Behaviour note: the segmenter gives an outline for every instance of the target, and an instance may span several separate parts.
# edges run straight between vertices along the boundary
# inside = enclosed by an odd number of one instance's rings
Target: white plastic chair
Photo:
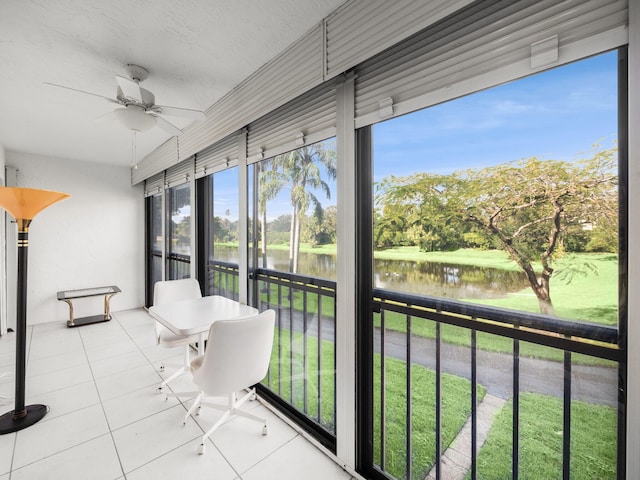
[[[269,366],[273,343],[275,320],[275,311],[267,310],[257,315],[237,320],[220,320],[213,323],[210,329],[205,354],[194,359],[190,364],[194,382],[201,391],[181,394],[175,394],[170,396],[195,395],[195,399],[185,416],[183,425],[195,409],[206,406],[225,411],[221,418],[205,433],[198,449],[199,454],[205,454],[205,442],[210,435],[229,418],[234,415],[240,416],[263,423],[262,434],[268,434],[266,419],[251,414],[239,408],[249,399],[256,399],[255,388],[250,388],[261,381],[265,376]],[[202,401],[204,397],[228,396],[228,403],[224,405]],[[238,400],[236,392],[248,389],[248,393]]]
[[[186,279],[163,281],[156,282],[154,286],[154,305],[159,305],[182,300],[201,298],[201,293],[199,284],[197,280],[188,278]],[[199,341],[199,335],[185,336],[176,335],[157,321],[155,323],[157,341],[158,345],[169,348],[173,348],[184,345],[185,349],[184,360],[183,365],[175,372],[163,381],[157,389],[158,392],[162,392],[164,387],[167,383],[184,374],[189,372],[190,364],[190,345]],[[164,371],[165,367],[164,362],[160,367],[160,371]]]

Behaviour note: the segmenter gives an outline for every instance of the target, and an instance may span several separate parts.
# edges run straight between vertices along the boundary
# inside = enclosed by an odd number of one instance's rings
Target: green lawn
[[[321,340],[320,388],[318,388],[318,340],[310,335],[306,339],[307,365],[304,361],[305,337],[300,333],[295,333],[292,340],[287,329],[275,333],[270,372],[262,383],[331,432],[335,432],[334,402],[335,352],[333,342]],[[562,459],[562,399],[537,394],[520,393],[520,462],[522,479],[541,480],[559,477]],[[616,412],[614,408],[574,401],[572,405],[572,479],[602,479],[615,478],[616,452]],[[435,371],[413,363],[411,367],[411,410],[412,480],[422,480],[433,466],[435,461]],[[385,361],[385,471],[399,479],[406,479],[407,372],[406,361],[387,357]],[[486,480],[511,479],[511,465],[512,405],[510,400],[497,415],[487,440],[478,457],[478,478]],[[443,452],[454,439],[470,415],[471,384],[467,379],[443,373],[442,378],[442,430]],[[374,360],[374,464],[382,465],[381,434],[381,357],[376,353]],[[479,402],[484,397],[486,390],[479,384],[477,393]]]
[[[306,340],[307,356],[306,372],[303,355],[305,338],[301,333],[294,333],[292,341],[288,330],[282,329],[279,334],[276,330],[269,374],[262,383],[329,431],[335,433],[334,402],[335,352],[333,343],[325,340],[321,342],[322,355],[320,373],[321,390],[318,389],[318,343],[316,337],[308,336]],[[423,479],[435,463],[435,372],[414,363],[412,369],[412,460],[413,480]],[[386,357],[385,365],[386,471],[398,478],[404,478],[406,467],[406,362]],[[444,449],[455,438],[470,414],[470,382],[462,377],[442,374],[442,432]],[[379,464],[381,460],[380,439],[380,355],[375,355],[374,396],[374,434],[375,461]],[[478,399],[484,398],[485,389],[478,385]],[[318,398],[322,399],[318,416]]]
[[[269,372],[262,382],[283,399],[331,432],[335,434],[335,393],[334,389],[335,369],[335,347],[333,342],[321,340],[321,359],[318,363],[318,338],[308,334],[306,341],[306,370],[305,366],[305,339],[303,334],[295,332],[292,340],[288,329],[283,328],[275,332]],[[318,399],[321,399],[320,414],[318,408]],[[321,369],[317,370],[320,363]]]
[[[554,397],[523,392],[520,396],[520,421],[519,478],[523,480],[542,480],[562,478],[562,447],[563,439],[562,400]],[[571,480],[607,480],[616,478],[617,413],[614,408],[576,401],[572,402],[571,442]],[[509,401],[496,417],[487,439],[478,456],[478,478],[485,480],[504,480],[511,479],[512,430],[512,401]]]
[[[296,332],[291,339],[287,323],[275,338],[270,374],[263,383],[330,431],[335,432],[334,403],[335,350],[333,342],[321,340],[321,366],[318,370],[318,340],[310,335],[306,340],[306,367],[304,335]],[[562,465],[562,402],[558,398],[522,392],[520,399],[520,478],[534,480],[560,477]],[[570,283],[556,278],[552,283],[552,297],[559,316],[607,324],[616,324],[617,308],[615,300],[617,289],[617,258],[611,255],[583,254],[577,262],[588,261],[597,272],[584,277],[575,275]],[[616,478],[616,409],[575,401],[572,406],[572,479],[601,479]],[[415,364],[411,367],[412,382],[411,408],[412,480],[422,480],[435,463],[435,372]],[[407,398],[405,361],[386,357],[385,368],[385,471],[397,479],[406,478]],[[510,400],[496,418],[489,436],[478,457],[478,478],[489,480],[511,479],[511,436],[512,406]],[[470,382],[463,378],[443,373],[442,418],[443,451],[451,443],[470,414]],[[459,251],[430,254],[431,260],[463,263],[513,269],[502,252]],[[380,412],[381,396],[380,357],[376,353],[374,376],[374,461],[379,467],[382,463]],[[537,301],[526,288],[505,298],[477,302],[505,308],[538,312]],[[477,341],[479,349],[508,353],[513,349],[513,340],[478,332]],[[564,351],[521,342],[520,353],[525,356],[561,361]],[[307,293],[306,306],[310,314],[317,313],[320,301],[323,314],[332,314],[335,300]],[[442,341],[469,346],[469,334],[458,327],[442,325]],[[435,337],[435,322],[412,317],[412,333],[429,338]],[[407,317],[387,312],[385,318],[387,328],[405,332]],[[613,366],[614,363],[574,354],[573,362]],[[301,311],[305,302],[302,293],[294,290],[292,297],[294,311]],[[282,308],[289,308],[288,287],[281,287]],[[404,248],[385,251],[381,255],[402,255],[406,260],[408,251]],[[278,304],[277,286],[270,285],[271,303]],[[478,385],[478,399],[484,397],[485,389]],[[412,254],[424,258],[424,254],[416,251]],[[557,262],[556,269],[561,270],[563,262]],[[262,301],[266,301],[266,292],[262,291]],[[323,401],[318,407],[319,392]],[[380,314],[373,319],[379,324]],[[330,253],[312,249],[316,253]]]
[[[411,371],[411,437],[412,453],[411,464],[412,471],[411,480],[423,480],[434,464],[436,447],[435,430],[436,413],[435,400],[436,375],[434,371],[420,365],[412,364]],[[407,373],[406,362],[386,357],[385,362],[385,431],[385,471],[399,479],[406,478],[407,400]],[[442,374],[442,437],[443,452],[455,438],[466,421],[471,412],[471,383],[464,378],[447,374]],[[381,366],[380,355],[375,354],[374,363],[374,463],[381,467],[382,458],[381,453],[381,378],[380,374]],[[486,392],[482,386],[477,386],[478,399],[483,398]]]
[[[617,325],[618,260],[616,255],[608,254],[579,254],[558,261],[555,266],[558,276],[552,277],[550,284],[551,295],[557,317],[591,322],[609,325]],[[472,302],[499,307],[539,313],[538,303],[531,289],[527,288],[517,292],[513,293],[502,299],[482,300],[468,300]],[[586,275],[577,274],[570,279],[562,279],[560,274],[565,270],[569,269],[571,263],[580,265],[589,264],[594,270],[585,270]]]
[[[497,268],[512,271],[520,271],[516,263],[512,261],[504,251],[499,250],[460,249],[455,251],[437,252],[421,252],[417,246],[408,246],[404,247],[396,247],[374,251],[374,258],[378,259],[393,260],[401,260],[421,262],[432,262],[463,265],[469,265],[483,267]]]

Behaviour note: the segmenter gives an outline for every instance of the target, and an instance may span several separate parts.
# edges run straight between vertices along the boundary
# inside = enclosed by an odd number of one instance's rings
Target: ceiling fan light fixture
[[[156,119],[154,116],[147,114],[145,109],[142,107],[134,105],[129,105],[124,108],[115,109],[114,114],[123,125],[129,129],[138,132],[142,132],[153,128],[156,124]]]

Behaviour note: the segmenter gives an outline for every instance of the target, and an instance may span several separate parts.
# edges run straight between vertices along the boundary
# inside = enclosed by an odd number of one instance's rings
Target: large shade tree
[[[465,235],[472,232],[485,236],[493,245],[504,250],[524,272],[531,288],[537,298],[541,313],[554,314],[549,281],[554,273],[553,260],[563,249],[563,243],[568,235],[582,231],[587,228],[595,228],[602,237],[617,238],[618,199],[617,184],[617,148],[595,152],[592,158],[576,162],[541,160],[535,157],[485,168],[462,171],[447,175],[435,175],[420,173],[407,177],[389,177],[379,184],[376,199],[378,216],[381,220],[378,236],[388,236],[390,230],[397,234],[396,226],[402,226],[406,239],[426,250],[440,249],[444,250],[463,246]],[[534,266],[536,260],[541,266],[537,272]]]

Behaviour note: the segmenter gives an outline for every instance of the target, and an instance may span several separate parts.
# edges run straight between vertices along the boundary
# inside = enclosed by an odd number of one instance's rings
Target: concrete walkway
[[[467,473],[471,467],[471,441],[472,437],[471,418],[470,416],[467,421],[457,436],[441,457],[441,478],[447,480],[464,480]],[[507,400],[488,394],[486,394],[482,402],[478,405],[477,412],[477,451],[479,452],[485,442],[495,417],[505,404]],[[425,478],[428,480],[436,480],[436,469],[435,465]]]

